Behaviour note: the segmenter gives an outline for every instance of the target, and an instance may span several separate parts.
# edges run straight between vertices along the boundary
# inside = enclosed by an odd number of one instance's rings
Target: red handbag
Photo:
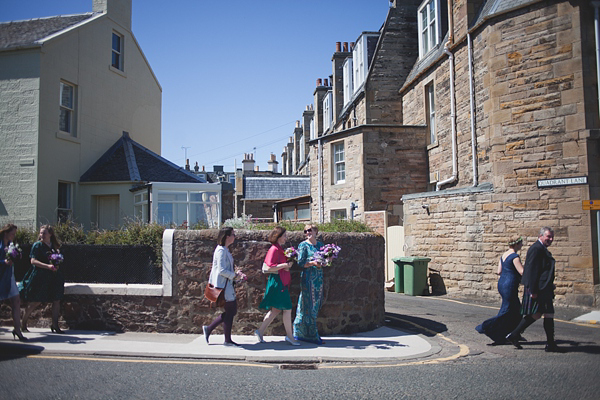
[[[207,283],[204,294],[206,299],[210,301],[211,307],[215,305],[215,303],[217,307],[224,307],[225,303],[224,292],[224,288],[218,288],[209,283]]]

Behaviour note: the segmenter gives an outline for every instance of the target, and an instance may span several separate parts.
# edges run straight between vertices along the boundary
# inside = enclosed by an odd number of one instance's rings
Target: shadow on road
[[[385,324],[386,326],[419,333],[429,337],[432,337],[439,333],[446,332],[448,327],[444,324],[428,319],[401,314],[386,312],[385,317]]]

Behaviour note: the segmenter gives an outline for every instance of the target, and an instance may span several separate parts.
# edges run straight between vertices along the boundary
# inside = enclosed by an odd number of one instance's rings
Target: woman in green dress
[[[60,302],[64,295],[64,278],[62,272],[60,271],[58,263],[53,264],[50,259],[52,254],[59,254],[60,244],[51,225],[43,225],[40,229],[38,241],[34,243],[30,252],[31,264],[31,268],[23,279],[21,292],[28,305],[24,314],[21,327],[22,331],[28,332],[27,323],[30,314],[42,303],[52,302],[52,319],[51,332],[60,334],[64,333],[59,327],[59,323]]]
[[[301,291],[298,302],[295,320],[293,326],[294,339],[320,344],[324,343],[319,334],[317,327],[317,316],[322,304],[323,296],[323,269],[319,262],[312,260],[314,254],[323,247],[323,243],[317,240],[318,229],[316,225],[312,224],[306,224],[304,231],[307,239],[298,245],[298,265],[303,268],[301,276]]]
[[[291,281],[291,276],[289,270],[293,264],[293,261],[288,261],[286,256],[282,247],[286,241],[286,229],[282,227],[278,226],[270,233],[268,240],[272,244],[265,258],[263,266],[263,271],[269,275],[265,293],[262,301],[259,306],[260,309],[269,310],[264,319],[259,329],[254,332],[261,343],[264,342],[263,335],[266,329],[278,314],[283,310],[283,321],[286,333],[285,340],[292,345],[297,346],[301,344],[293,338],[292,331],[291,315],[292,305],[289,289]]]

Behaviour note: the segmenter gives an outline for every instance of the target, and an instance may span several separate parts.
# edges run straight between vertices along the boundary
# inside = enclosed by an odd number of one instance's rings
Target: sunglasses
[[[312,232],[312,229],[306,229],[308,230],[304,230],[304,234],[311,232]]]

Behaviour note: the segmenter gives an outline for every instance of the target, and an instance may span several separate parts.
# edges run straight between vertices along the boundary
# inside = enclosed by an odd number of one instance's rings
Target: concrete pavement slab
[[[64,335],[51,334],[47,329],[30,328],[31,332],[25,335],[31,340],[27,342],[14,341],[10,328],[0,328],[0,349],[9,346],[19,346],[37,353],[54,354],[152,357],[181,358],[279,363],[356,362],[381,362],[427,356],[439,350],[439,346],[431,344],[422,336],[387,327],[381,327],[373,331],[349,335],[324,337],[325,343],[321,346],[301,341],[301,346],[292,346],[284,340],[284,336],[264,336],[266,343],[259,343],[254,336],[233,335],[232,339],[242,346],[230,347],[223,345],[224,335],[212,335],[208,345],[202,335],[127,332],[123,333],[67,330]]]
[[[574,321],[581,322],[585,322],[589,323],[596,324],[600,323],[600,311],[595,310],[597,311],[592,311],[588,313],[582,315],[578,317],[573,319]]]

